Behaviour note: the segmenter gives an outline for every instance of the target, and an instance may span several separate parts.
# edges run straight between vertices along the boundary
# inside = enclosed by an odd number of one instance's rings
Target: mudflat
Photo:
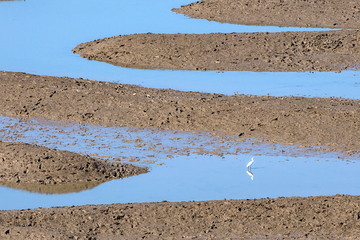
[[[31,191],[47,193],[59,193],[79,191],[93,187],[106,181],[132,176],[147,172],[147,168],[138,167],[130,164],[113,162],[94,158],[80,154],[64,151],[52,149],[31,144],[18,143],[0,142],[0,185]]]
[[[21,73],[7,72],[0,72],[0,114],[15,117],[41,117],[47,119],[107,126],[147,127],[156,129],[192,131],[208,131],[241,137],[252,138],[259,138],[276,143],[296,144],[320,146],[325,146],[334,151],[348,151],[348,153],[358,153],[360,148],[360,101],[337,98],[272,97],[268,96],[236,95],[224,95],[208,93],[190,92],[184,92],[167,89],[157,89],[145,88],[137,86],[60,77],[40,76]]]
[[[228,96],[224,95],[143,88],[136,86],[90,81],[82,79],[61,78],[20,73],[0,72],[0,114],[22,118],[30,117],[111,126],[127,126],[190,131],[208,131],[227,134],[241,138],[256,138],[279,143],[325,146],[334,151],[345,151],[350,154],[360,152],[360,101],[335,98],[278,97],[242,95]],[[360,196],[336,196],[195,202],[114,204],[27,210],[0,211],[0,239],[6,239],[179,239],[306,239],[358,239],[360,235]],[[277,33],[182,35],[171,35],[145,34],[122,36],[81,44],[73,50],[84,57],[126,67],[202,70],[290,71],[341,71],[347,69],[359,69],[359,30],[301,33]],[[244,24],[344,28],[358,28],[360,19],[358,2],[353,0],[347,1],[303,1],[291,0],[285,1],[205,0],[174,10],[195,17],[219,21]],[[105,173],[105,179],[124,176],[128,173],[147,170],[131,168],[76,154],[29,145],[9,143],[0,143],[1,178],[10,181],[7,186],[33,190],[27,187],[19,187],[20,182],[28,186],[40,183],[40,192],[50,192],[42,186],[53,186],[68,182],[78,185],[83,169],[90,171],[76,189],[89,188],[88,180],[95,179],[97,184],[103,181],[104,175],[98,175],[99,171]],[[69,178],[68,170],[77,173]]]
[[[314,0],[307,1],[289,0],[284,1],[274,0],[248,1],[250,0],[202,0],[187,5],[177,9],[173,9],[173,11],[187,15],[193,18],[198,18],[211,20],[221,22],[249,25],[276,26],[311,27],[332,28],[358,29],[360,25],[360,5],[358,0],[322,0],[318,1]]]
[[[9,211],[0,211],[0,239],[123,239],[276,239],[357,239],[360,234],[360,196],[337,196],[298,198],[300,197],[248,200],[232,200],[197,202],[175,202],[121,204],[107,205],[91,205],[75,207]]]
[[[224,33],[202,34],[144,34],[124,35],[101,39],[81,44],[74,48],[73,52],[87,59],[100,61],[126,67],[139,68],[197,70],[246,71],[266,72],[270,71],[281,72],[295,71],[299,72],[310,71],[340,71],[348,69],[358,70],[360,66],[360,31],[356,30],[348,31],[343,30],[339,31],[303,32],[261,33]]]

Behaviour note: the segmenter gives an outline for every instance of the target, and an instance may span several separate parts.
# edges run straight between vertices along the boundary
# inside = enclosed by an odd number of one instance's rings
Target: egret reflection
[[[253,173],[251,171],[247,170],[246,173],[250,176],[252,181],[253,181],[254,177]]]

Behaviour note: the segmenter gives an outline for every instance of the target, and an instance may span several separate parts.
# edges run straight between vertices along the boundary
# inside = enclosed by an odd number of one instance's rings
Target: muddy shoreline
[[[36,192],[49,193],[57,193],[74,192],[88,189],[107,181],[136,175],[147,172],[147,168],[136,167],[130,164],[112,162],[94,158],[80,154],[64,151],[52,149],[31,144],[18,143],[0,142],[0,185]]]
[[[232,95],[232,96],[208,93],[184,92],[167,89],[151,89],[137,86],[58,77],[30,75],[22,73],[0,72],[0,115],[19,117],[43,118],[51,120],[68,121],[106,126],[146,127],[165,130],[200,131],[209,131],[249,138],[259,138],[276,143],[311,145],[327,147],[334,151],[339,151],[358,154],[360,147],[360,101],[337,98],[269,97],[271,96]]]
[[[358,1],[354,0],[345,0],[335,1],[331,0],[311,1],[307,1],[289,0],[285,1],[271,0],[254,1],[242,0],[201,0],[173,10],[175,12],[187,15],[192,18],[205,19],[213,21],[247,25],[278,26],[324,28],[332,28],[359,29],[360,23],[360,6]]]
[[[360,152],[360,100],[332,98],[273,97],[267,96],[236,95],[232,96],[192,92],[183,92],[166,89],[152,89],[129,85],[9,72],[0,72],[0,114],[21,118],[36,118],[110,126],[142,127],[165,130],[204,131],[244,138],[259,138],[268,142],[324,147],[330,150],[352,154]],[[319,239],[357,239],[360,235],[360,196],[335,196],[194,202],[170,202],[97,205],[26,210],[0,211],[0,239],[157,239]],[[359,30],[305,33],[277,33],[185,35],[170,35],[142,34],[122,36],[81,44],[73,50],[84,57],[126,67],[202,70],[269,71],[341,71],[347,69],[359,69]],[[0,179],[7,181],[3,185],[32,191],[53,193],[53,186],[62,183],[70,183],[75,191],[93,187],[105,179],[97,173],[105,173],[106,179],[125,175],[134,171],[128,165],[106,164],[101,160],[67,152],[48,149],[36,146],[0,142]],[[301,1],[293,0],[285,1],[205,0],[174,11],[198,18],[244,24],[341,28],[358,28],[360,22],[358,1]],[[69,175],[76,167],[88,170],[85,176]],[[69,187],[64,185],[55,192],[62,192]],[[65,160],[70,154],[71,162]]]
[[[27,239],[64,239],[64,237],[71,239],[181,239],[229,239],[234,238],[253,239],[356,239],[360,234],[360,196],[337,196],[299,198],[299,197],[268,199],[211,201],[201,202],[176,202],[146,203],[99,205],[90,205],[75,207],[9,211],[0,211],[0,239],[12,239],[16,238]]]
[[[81,44],[74,48],[73,52],[85,58],[104,62],[125,67],[153,69],[207,70],[234,71],[277,72],[338,71],[350,69],[356,70],[360,69],[360,31],[354,30],[352,31],[295,32],[265,33],[223,33],[201,34],[142,34],[124,35],[101,39]]]

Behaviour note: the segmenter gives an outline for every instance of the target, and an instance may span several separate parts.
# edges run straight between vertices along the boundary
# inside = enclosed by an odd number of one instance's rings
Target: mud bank
[[[0,72],[0,114],[17,117],[41,117],[52,120],[71,121],[107,126],[148,127],[158,129],[192,131],[213,131],[242,137],[259,138],[278,143],[326,146],[335,151],[359,152],[360,146],[360,101],[334,98],[271,97],[267,96],[235,95],[230,96],[217,94],[192,92],[184,92],[167,89],[153,89],[136,86],[76,79],[33,75],[21,73]]]
[[[166,202],[156,203],[99,205],[28,210],[6,211],[0,212],[0,238],[5,239],[21,238],[32,239],[93,239],[178,239],[182,238],[189,239],[228,239],[232,238],[251,239],[305,239],[356,239],[360,234],[360,196],[343,196],[337,195],[328,197],[288,198],[248,200],[233,200],[198,202],[179,202],[172,203]]]
[[[358,1],[354,0],[344,0],[336,1],[332,0],[310,1],[286,0],[288,1],[268,0],[257,1],[239,0],[202,0],[182,7],[177,9],[173,9],[173,11],[187,15],[193,18],[197,18],[223,22],[247,25],[280,26],[309,27],[338,28],[343,28],[358,29],[360,25],[360,6]]]
[[[101,61],[121,66],[136,68],[167,69],[198,70],[254,71],[259,72],[273,71],[277,72],[310,71],[340,71],[348,69],[360,69],[360,31],[352,31],[301,32],[265,33],[225,33],[203,34],[145,34],[123,35],[81,44],[72,50],[87,59]]]
[[[91,157],[66,151],[56,150],[29,144],[0,142],[0,184],[5,186],[37,192],[52,193],[61,193],[78,191],[91,188],[103,182],[115,179],[127,177],[147,172],[146,168],[137,167],[126,163],[118,163],[92,158]]]

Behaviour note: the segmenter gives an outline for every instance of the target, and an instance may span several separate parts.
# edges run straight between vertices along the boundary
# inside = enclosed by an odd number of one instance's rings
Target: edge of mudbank
[[[43,147],[31,144],[3,142],[0,142],[0,184],[4,186],[36,192],[49,193],[58,193],[75,192],[94,187],[106,181],[133,176],[147,172],[147,168],[135,166],[127,163],[112,162],[80,154]]]
[[[302,239],[306,238],[315,239],[356,239],[360,234],[360,196],[351,196],[337,195],[333,196],[309,197],[303,198],[297,197],[269,199],[211,201],[195,202],[169,202],[102,205],[88,205],[84,206],[26,210],[0,211],[0,238],[5,239],[23,238],[30,239],[62,239],[66,237],[74,239],[116,239],[121,238],[130,239],[163,239],[167,238],[176,239],[221,238],[221,239],[238,237],[249,239],[259,238],[264,239],[278,238],[285,239]]]

